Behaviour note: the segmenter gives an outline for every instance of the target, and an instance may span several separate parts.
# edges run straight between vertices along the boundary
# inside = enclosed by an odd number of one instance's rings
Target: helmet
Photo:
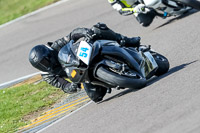
[[[29,54],[29,61],[32,65],[34,67],[42,71],[47,72],[52,72],[56,66],[58,66],[59,63],[57,59],[57,54],[56,54],[57,52],[50,48],[45,45],[41,45],[43,44],[39,45],[38,45],[32,48]]]

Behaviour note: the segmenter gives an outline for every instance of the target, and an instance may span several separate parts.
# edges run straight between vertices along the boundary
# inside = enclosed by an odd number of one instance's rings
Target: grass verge
[[[39,116],[36,116],[42,113],[40,112],[50,109],[54,103],[55,104],[61,97],[66,96],[67,98],[67,94],[64,94],[60,89],[53,87],[49,85],[45,82],[44,81],[34,85],[36,84],[23,84],[25,85],[0,90],[0,133],[16,132],[18,128],[26,125],[30,123],[30,120],[34,118]],[[39,112],[41,113],[36,113]]]
[[[14,19],[24,15],[40,8],[53,3],[58,1],[60,0],[0,0],[0,25]]]

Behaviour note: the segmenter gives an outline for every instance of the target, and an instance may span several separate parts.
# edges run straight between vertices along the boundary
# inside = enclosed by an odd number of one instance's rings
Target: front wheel
[[[155,75],[158,76],[162,75],[168,72],[170,64],[169,66],[169,62],[167,58],[160,54],[156,53],[152,53],[153,56],[155,60],[158,65],[158,69],[156,71]]]
[[[130,88],[135,89],[139,89],[146,86],[146,79],[141,77],[142,76],[137,75],[137,73],[130,73],[126,75],[121,75],[118,73],[113,71],[108,68],[102,66],[97,69],[96,74],[98,76],[99,80],[100,80],[109,84],[111,84],[116,87]]]
[[[173,0],[179,2],[186,5],[194,8],[198,10],[200,10],[200,1],[196,0]]]

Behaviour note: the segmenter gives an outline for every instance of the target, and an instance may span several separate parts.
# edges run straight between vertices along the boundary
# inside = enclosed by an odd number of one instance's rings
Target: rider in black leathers
[[[33,66],[41,71],[42,71],[41,75],[46,82],[58,88],[61,88],[65,93],[69,93],[71,94],[79,91],[80,89],[80,85],[78,84],[72,83],[66,80],[67,76],[65,72],[62,68],[57,59],[59,50],[71,40],[74,40],[75,42],[81,38],[90,36],[94,40],[106,39],[107,40],[114,40],[118,42],[120,44],[129,47],[138,47],[140,44],[140,37],[137,37],[129,38],[120,34],[116,33],[108,28],[105,24],[101,23],[98,23],[91,28],[92,29],[84,28],[79,28],[75,29],[68,35],[62,38],[57,40],[54,42],[48,42],[47,45],[38,45],[33,48],[30,52],[29,56],[29,60],[32,65]],[[90,85],[83,84],[85,90],[90,98],[95,102],[101,101],[105,95],[107,91],[107,88]]]

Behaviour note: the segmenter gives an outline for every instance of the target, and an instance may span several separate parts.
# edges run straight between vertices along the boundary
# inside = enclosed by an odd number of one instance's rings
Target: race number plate
[[[90,58],[91,56],[92,48],[87,42],[83,41],[81,41],[78,49],[77,56],[87,65],[89,65]]]

